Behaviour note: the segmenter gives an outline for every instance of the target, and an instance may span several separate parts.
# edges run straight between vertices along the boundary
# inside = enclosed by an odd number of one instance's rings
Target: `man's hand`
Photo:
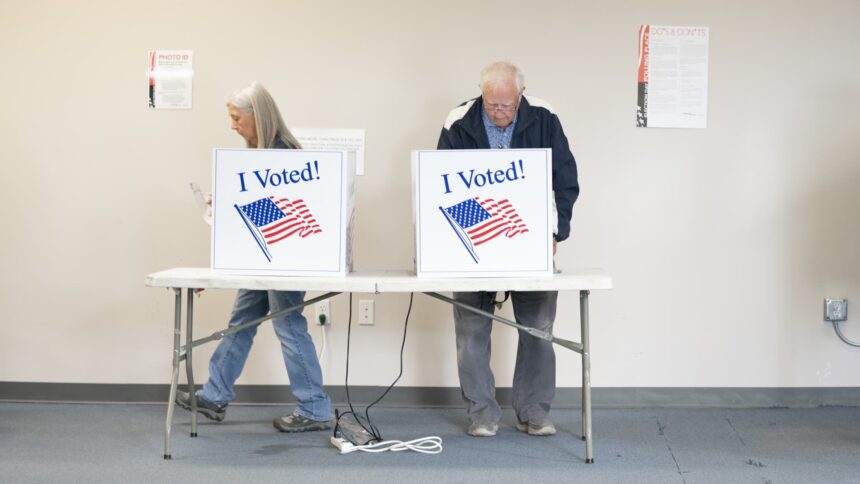
[[[553,238],[553,256],[555,256],[557,252],[557,242],[555,238]]]

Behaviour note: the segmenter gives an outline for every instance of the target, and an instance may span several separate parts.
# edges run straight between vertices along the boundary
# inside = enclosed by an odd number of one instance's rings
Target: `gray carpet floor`
[[[172,460],[163,460],[164,405],[0,403],[0,483],[43,483],[280,482],[312,483],[431,482],[495,483],[500,482],[677,483],[860,483],[860,407],[799,409],[595,409],[593,423],[595,464],[586,464],[579,409],[554,410],[552,415],[560,433],[551,437],[532,437],[516,431],[512,411],[506,411],[497,437],[475,438],[464,435],[465,415],[463,409],[374,408],[370,414],[386,439],[406,440],[435,434],[443,438],[444,451],[436,456],[407,452],[375,454],[357,453],[342,455],[329,443],[330,432],[283,434],[272,429],[271,418],[290,412],[286,407],[231,405],[224,423],[212,423],[201,418],[197,438],[190,438],[190,415],[178,408],[173,427]]]

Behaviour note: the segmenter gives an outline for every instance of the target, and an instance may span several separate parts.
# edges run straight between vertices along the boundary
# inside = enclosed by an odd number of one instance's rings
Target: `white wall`
[[[579,164],[582,194],[574,210],[572,239],[559,247],[561,268],[603,267],[614,277],[616,289],[591,296],[594,386],[858,386],[860,352],[841,343],[821,317],[823,297],[840,296],[860,304],[860,227],[858,221],[860,170],[860,65],[858,59],[860,3],[852,1],[685,2],[681,1],[387,2],[382,1],[84,2],[6,0],[0,7],[0,90],[3,100],[0,112],[0,201],[2,282],[0,312],[0,381],[131,383],[166,383],[169,376],[173,301],[171,292],[143,287],[145,274],[172,267],[208,265],[208,235],[187,186],[190,180],[209,186],[211,148],[243,145],[229,127],[223,101],[233,90],[257,79],[270,88],[291,126],[363,128],[367,129],[367,175],[358,179],[356,270],[408,268],[411,264],[409,151],[434,147],[446,111],[477,93],[478,71],[488,62],[506,57],[523,67],[529,92],[551,101],[561,118]],[[636,37],[639,23],[710,26],[710,116],[707,130],[647,130],[634,128]],[[457,386],[450,308],[417,296],[409,332],[403,385]],[[396,376],[400,333],[408,299],[402,295],[359,295],[377,300],[377,326],[353,328],[351,384],[384,385]],[[146,54],[151,49],[194,49],[194,110],[150,111],[145,106]],[[273,330],[263,327],[240,384],[281,384],[287,381]],[[337,298],[323,363],[327,384],[343,382],[346,298]],[[197,335],[208,334],[224,326],[234,294],[207,290],[198,303]],[[494,365],[500,387],[510,385],[516,333],[501,326],[495,332]],[[577,294],[562,295],[557,335],[578,340]],[[579,385],[577,355],[559,349],[559,386]],[[215,345],[196,351],[198,380]],[[843,326],[850,337],[860,340],[856,316]]]

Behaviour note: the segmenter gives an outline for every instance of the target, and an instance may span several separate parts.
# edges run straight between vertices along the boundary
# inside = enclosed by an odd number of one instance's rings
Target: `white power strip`
[[[333,446],[337,448],[340,452],[342,454],[348,453],[353,451],[356,446],[350,442],[342,438],[338,437],[332,436],[330,440]]]
[[[375,453],[379,453],[389,451],[395,452],[407,450],[429,454],[437,454],[442,452],[442,439],[437,436],[431,436],[412,440],[407,442],[392,440],[358,446],[342,438],[332,436],[330,440],[333,446],[340,450],[341,455],[357,451]]]

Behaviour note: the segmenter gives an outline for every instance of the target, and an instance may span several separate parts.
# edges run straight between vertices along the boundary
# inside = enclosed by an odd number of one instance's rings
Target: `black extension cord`
[[[399,374],[380,396],[365,408],[364,419],[356,413],[350,398],[348,382],[352,316],[352,292],[349,297],[349,306],[345,381],[345,390],[349,411],[341,413],[336,409],[335,414],[336,418],[333,433],[333,438],[342,438],[358,446],[376,443],[383,441],[381,433],[377,427],[373,425],[369,413],[370,408],[382,400],[396,384],[403,375],[403,359],[408,323],[413,303],[414,293],[410,293],[410,300],[404,323],[403,334],[400,351],[400,365]],[[350,416],[356,421],[353,425]]]

